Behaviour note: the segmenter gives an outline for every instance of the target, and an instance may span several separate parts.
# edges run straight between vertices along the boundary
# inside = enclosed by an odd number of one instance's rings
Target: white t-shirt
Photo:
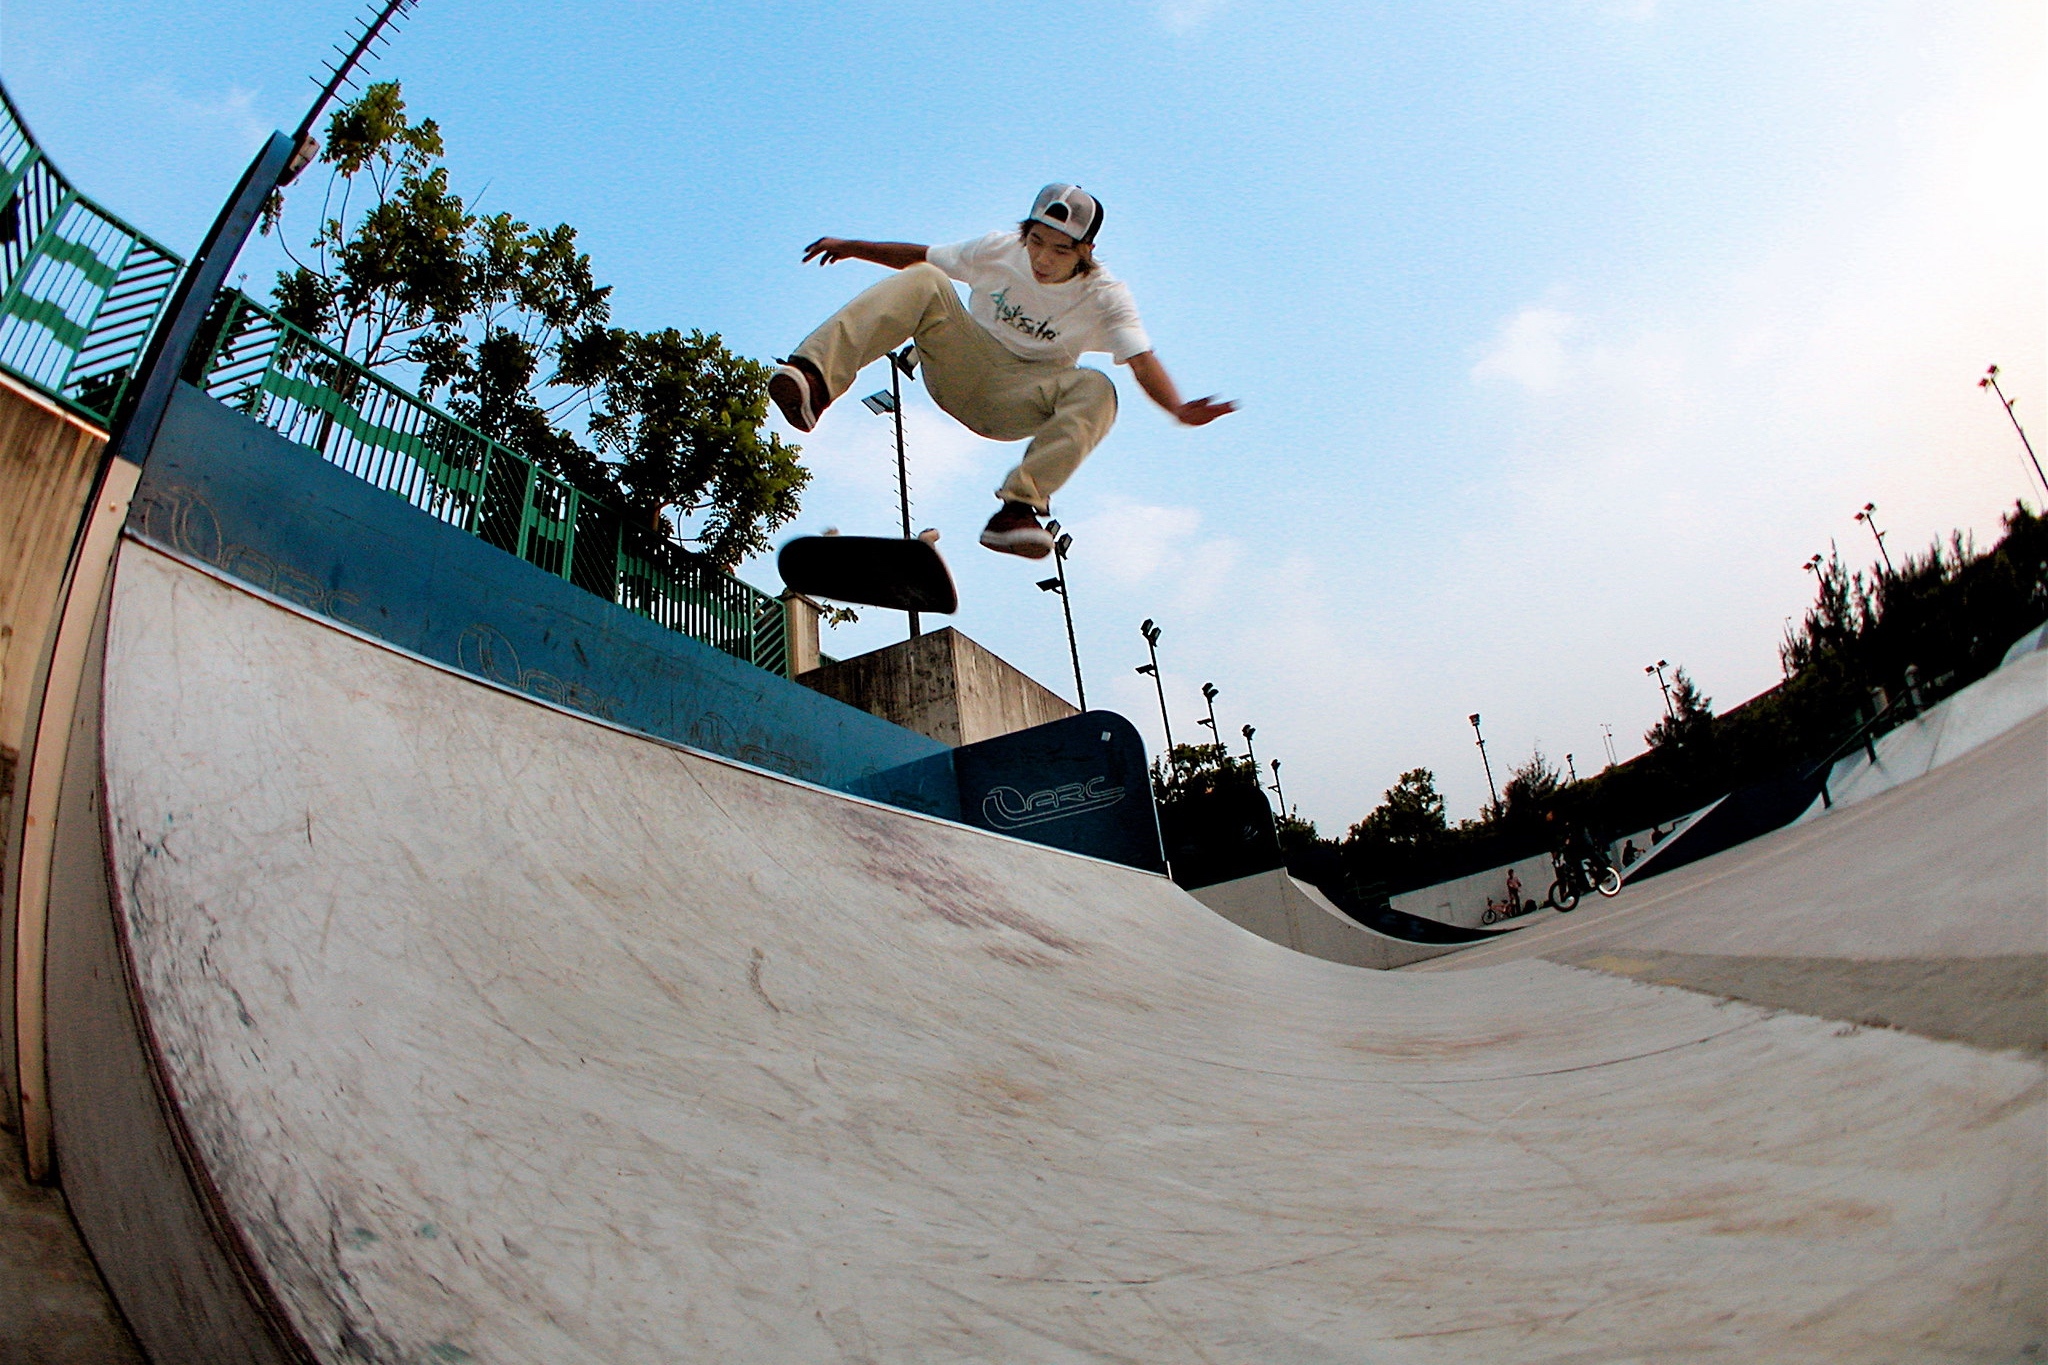
[[[1084,352],[1105,351],[1119,364],[1152,349],[1129,289],[1100,268],[1056,285],[1042,285],[1034,279],[1027,251],[1013,229],[967,241],[928,248],[927,260],[952,278],[970,285],[969,314],[1011,351],[1024,359],[1057,361],[1072,366]]]

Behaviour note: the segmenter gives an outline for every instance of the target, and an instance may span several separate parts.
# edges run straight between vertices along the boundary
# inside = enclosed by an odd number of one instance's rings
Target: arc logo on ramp
[[[991,827],[1000,830],[1011,830],[1058,820],[1113,805],[1125,798],[1126,788],[1122,786],[1109,787],[1107,776],[1098,776],[1085,783],[1071,783],[1026,794],[1011,786],[998,786],[989,791],[982,801],[982,814]]]

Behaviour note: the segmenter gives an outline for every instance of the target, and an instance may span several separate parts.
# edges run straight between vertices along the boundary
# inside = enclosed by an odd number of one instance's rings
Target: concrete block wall
[[[1078,709],[957,630],[949,627],[849,659],[838,661],[799,675],[797,681],[826,695],[955,748],[1080,714]]]

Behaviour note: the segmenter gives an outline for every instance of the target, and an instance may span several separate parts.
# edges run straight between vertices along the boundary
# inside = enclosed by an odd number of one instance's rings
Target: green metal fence
[[[244,295],[224,293],[210,322],[211,347],[184,377],[340,466],[435,516],[618,605],[771,671],[788,674],[786,628],[781,603],[573,487],[300,331]],[[181,259],[85,198],[42,155],[4,87],[0,87],[0,368],[105,425],[112,419],[182,266]]]
[[[10,97],[0,88],[0,245],[0,367],[105,425],[116,409],[144,345],[182,267],[179,258],[79,194],[38,150]]]
[[[186,377],[213,395],[376,486],[396,494],[421,510],[622,607],[785,677],[790,669],[783,604],[552,475],[509,449],[342,355],[242,294],[224,293],[206,332],[211,344]]]

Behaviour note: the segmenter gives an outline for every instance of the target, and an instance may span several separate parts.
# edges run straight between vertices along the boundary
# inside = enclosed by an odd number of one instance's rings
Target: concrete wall
[[[1500,905],[1507,900],[1506,877],[1511,867],[1520,879],[1520,901],[1536,901],[1540,909],[1554,877],[1550,856],[1546,851],[1495,868],[1389,897],[1390,907],[1404,913],[1464,928],[1479,929],[1489,900]]]
[[[8,376],[0,375],[0,769],[11,770],[21,747],[29,690],[52,622],[63,575],[107,434]]]
[[[955,629],[948,627],[800,675],[799,683],[955,748],[1080,714],[1076,708]]]
[[[1391,908],[1412,915],[1464,928],[1487,928],[1483,918],[1488,903],[1506,904],[1506,875],[1512,867],[1521,882],[1521,901],[1535,900],[1541,910],[1555,876],[1548,851],[1459,878],[1391,896]],[[1609,858],[1620,868],[1623,848],[1632,841],[1639,852],[1624,871],[1624,879],[1631,878],[1653,863],[1651,855],[1671,845],[1676,836],[1714,806],[1702,808],[1654,829],[1664,831],[1664,838],[1652,842],[1652,830],[1646,829],[1613,841],[1608,847]]]
[[[785,631],[789,656],[789,676],[795,677],[821,666],[820,633],[821,607],[813,599],[792,590],[787,590],[780,595],[785,617]]]

